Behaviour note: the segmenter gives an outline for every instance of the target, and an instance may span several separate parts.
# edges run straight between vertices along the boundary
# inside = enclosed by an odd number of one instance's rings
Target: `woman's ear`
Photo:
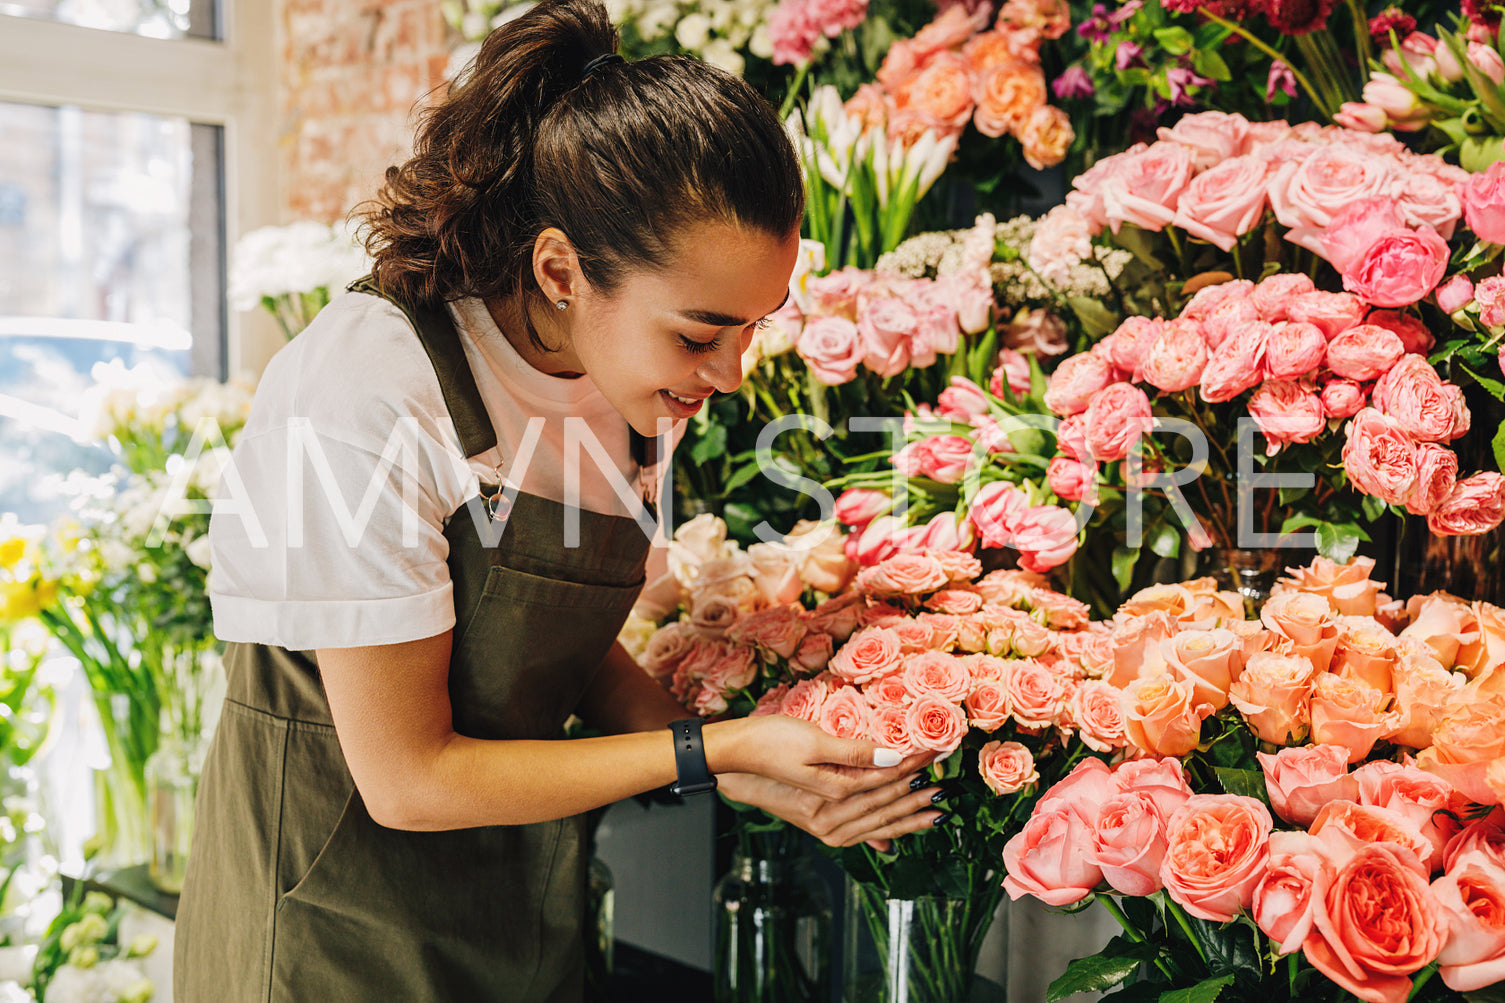
[[[534,242],[532,264],[535,280],[544,296],[551,302],[567,304],[583,292],[586,284],[580,269],[578,258],[572,245],[565,234],[557,228],[551,227],[539,233]]]

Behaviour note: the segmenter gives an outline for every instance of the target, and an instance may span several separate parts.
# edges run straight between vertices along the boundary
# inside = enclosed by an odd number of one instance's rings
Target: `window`
[[[48,496],[49,474],[108,466],[103,450],[74,443],[75,408],[95,362],[150,366],[169,377],[193,374],[221,377],[245,364],[231,349],[240,345],[224,302],[225,249],[240,231],[273,221],[271,111],[275,97],[269,4],[259,0],[226,4],[222,41],[214,0],[0,0],[0,512],[15,512],[23,522],[42,522],[59,513],[61,500]]]

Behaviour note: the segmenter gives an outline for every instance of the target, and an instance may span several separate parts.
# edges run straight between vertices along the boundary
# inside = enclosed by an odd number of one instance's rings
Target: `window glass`
[[[80,26],[166,39],[190,37],[217,38],[214,0],[0,0],[0,14],[47,19]]]
[[[55,476],[75,468],[100,473],[110,465],[106,450],[75,442],[81,398],[96,364],[150,367],[166,380],[196,373],[220,376],[223,335],[220,323],[221,239],[219,129],[177,118],[0,102],[0,240],[0,512],[14,512],[24,522],[43,522],[63,511]]]

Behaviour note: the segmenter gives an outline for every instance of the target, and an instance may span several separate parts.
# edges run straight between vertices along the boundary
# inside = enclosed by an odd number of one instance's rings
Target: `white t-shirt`
[[[221,640],[259,642],[295,650],[393,643],[435,636],[456,623],[443,528],[452,514],[464,519],[481,482],[498,484],[498,473],[521,491],[600,513],[634,517],[647,524],[638,464],[631,457],[628,426],[587,376],[567,380],[539,372],[517,354],[478,299],[450,305],[471,370],[497,433],[498,449],[467,460],[424,347],[399,309],[378,296],[346,293],[334,299],[307,329],[274,356],[260,383],[250,416],[219,489],[210,530],[212,565],[209,587],[216,634]]]

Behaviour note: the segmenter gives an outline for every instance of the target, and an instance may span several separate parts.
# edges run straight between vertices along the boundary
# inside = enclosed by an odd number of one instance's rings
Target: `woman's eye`
[[[708,342],[699,342],[680,335],[680,340],[686,350],[694,354],[705,354],[715,351],[720,342],[720,337],[714,338]]]
[[[765,317],[754,322],[752,326],[757,330],[760,331],[764,330],[769,327],[772,322],[772,317]]]

